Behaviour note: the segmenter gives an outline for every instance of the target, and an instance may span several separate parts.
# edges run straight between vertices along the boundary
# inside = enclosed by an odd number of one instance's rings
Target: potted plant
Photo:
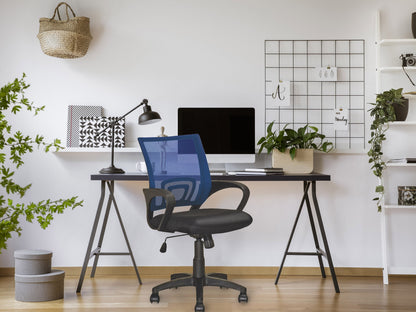
[[[388,129],[388,122],[401,121],[406,120],[408,107],[408,99],[405,99],[402,94],[403,88],[398,89],[392,89],[376,95],[376,103],[369,103],[374,106],[369,110],[370,116],[374,118],[370,127],[370,140],[367,142],[370,144],[370,148],[368,152],[369,162],[374,175],[379,178],[379,183],[376,187],[375,192],[379,195],[372,200],[377,201],[378,210],[381,211],[381,204],[384,193],[384,188],[382,180],[383,171],[386,167],[386,163],[382,160],[382,144],[386,137],[385,133]]]
[[[266,149],[268,153],[272,152],[272,167],[277,168],[283,168],[283,171],[289,173],[309,173],[313,171],[313,151],[316,150],[324,152],[330,152],[333,148],[333,142],[324,141],[325,135],[318,133],[318,128],[308,125],[301,127],[296,131],[287,127],[287,125],[277,133],[278,132],[272,130],[274,123],[273,121],[267,128],[265,137],[260,138],[257,144],[260,145],[259,153],[261,153],[263,149]]]
[[[25,73],[21,79],[16,79],[11,83],[7,84],[0,89],[0,203],[0,251],[7,248],[6,242],[10,238],[12,233],[17,233],[20,237],[22,229],[20,225],[20,221],[25,220],[31,223],[35,218],[42,228],[46,228],[52,220],[54,214],[59,214],[63,213],[65,209],[81,206],[83,202],[74,197],[67,199],[55,199],[57,200],[46,199],[38,202],[22,203],[18,199],[24,197],[27,191],[31,188],[32,184],[22,186],[14,180],[15,171],[19,169],[24,163],[24,155],[32,152],[36,146],[38,148],[43,147],[46,152],[51,149],[60,149],[60,142],[57,138],[51,143],[46,142],[43,136],[39,135],[32,137],[24,134],[20,131],[15,129],[11,122],[13,120],[12,115],[16,115],[24,109],[31,111],[36,115],[45,108],[34,106],[25,96],[25,91],[29,86],[24,82]]]

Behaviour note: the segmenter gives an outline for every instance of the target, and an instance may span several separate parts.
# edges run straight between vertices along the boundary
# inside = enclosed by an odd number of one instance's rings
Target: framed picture
[[[111,127],[109,127],[110,122],[115,121],[118,117],[97,117],[81,116],[79,122],[79,147],[99,148],[100,147],[111,147]],[[125,118],[119,120],[114,129],[114,146],[119,148],[121,147],[125,147]],[[107,127],[108,127],[103,133],[100,133]]]

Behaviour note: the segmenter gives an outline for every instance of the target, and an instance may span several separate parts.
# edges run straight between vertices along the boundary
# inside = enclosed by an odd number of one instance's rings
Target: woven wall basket
[[[84,56],[87,52],[92,37],[90,33],[89,22],[89,18],[85,17],[77,17],[71,7],[66,2],[61,2],[56,7],[52,18],[40,18],[40,24],[38,38],[40,41],[41,48],[44,53],[50,56],[67,59],[72,58],[78,58]],[[65,5],[66,9],[66,20],[61,20],[59,9],[61,5]],[[69,11],[72,13],[73,17],[69,18]],[[55,19],[56,15],[58,19]]]

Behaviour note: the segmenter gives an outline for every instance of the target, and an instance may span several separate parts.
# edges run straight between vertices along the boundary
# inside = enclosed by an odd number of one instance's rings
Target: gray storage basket
[[[18,250],[14,252],[15,262],[15,274],[20,275],[36,275],[50,273],[51,271],[51,264],[52,252],[44,250]]]
[[[15,275],[15,298],[17,301],[30,302],[35,302],[55,300],[62,299],[64,296],[64,280],[65,272],[61,270],[51,270],[53,271],[47,274],[35,275]]]

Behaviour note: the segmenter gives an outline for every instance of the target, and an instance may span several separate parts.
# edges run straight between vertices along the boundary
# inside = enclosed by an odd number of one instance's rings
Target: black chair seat
[[[191,234],[212,234],[229,232],[243,228],[251,224],[252,220],[251,216],[243,211],[224,209],[216,209],[204,208],[202,209],[196,209],[172,214],[166,226],[165,231],[175,232],[176,231]],[[163,214],[156,216],[150,220],[151,225],[156,229],[159,225]]]

